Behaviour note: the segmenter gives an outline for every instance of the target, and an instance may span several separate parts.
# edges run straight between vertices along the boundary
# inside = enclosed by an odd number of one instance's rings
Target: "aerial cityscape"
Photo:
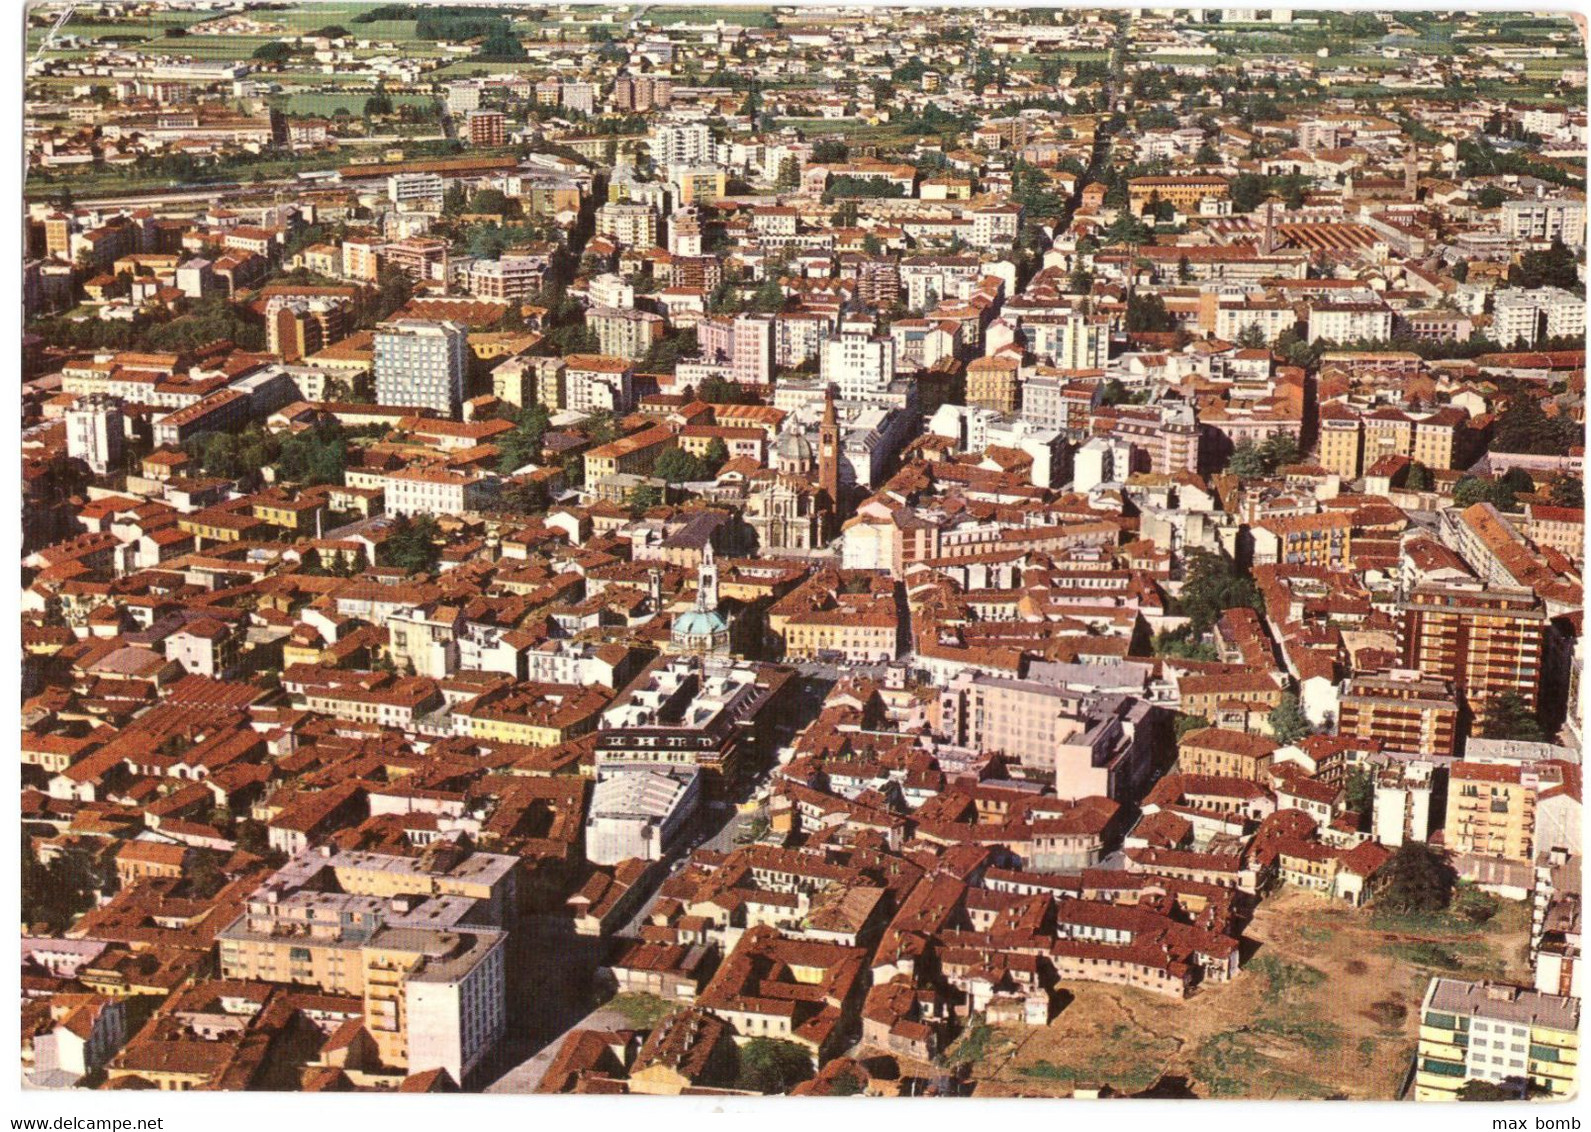
[[[1576,1094],[1580,1018],[1587,84],[1583,27],[1565,13],[1132,9],[56,0],[25,12],[21,482],[21,1076],[26,1089],[754,1096],[1561,1100]]]

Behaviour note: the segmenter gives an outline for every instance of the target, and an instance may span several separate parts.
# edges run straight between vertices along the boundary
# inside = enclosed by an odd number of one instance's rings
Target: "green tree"
[[[382,564],[404,570],[406,574],[429,573],[434,569],[440,557],[439,543],[441,534],[437,520],[430,514],[403,516],[398,519],[389,537],[380,545],[379,552]]]
[[[1263,349],[1269,345],[1263,328],[1257,323],[1252,323],[1242,329],[1237,338],[1237,345],[1246,349]]]
[[[1117,379],[1111,378],[1106,381],[1101,389],[1101,405],[1112,406],[1128,402],[1131,397],[1126,387]]]
[[[1259,445],[1246,438],[1237,444],[1228,460],[1227,469],[1229,473],[1245,478],[1263,477],[1269,474],[1270,467]]]
[[[389,266],[381,269],[377,278],[377,292],[375,304],[375,321],[385,320],[408,303],[413,294],[413,283],[404,272],[394,267]]]
[[[710,477],[711,473],[706,469],[702,460],[680,448],[669,448],[659,455],[654,465],[653,474],[671,484],[699,481]]]
[[[1515,287],[1535,288],[1551,286],[1577,292],[1580,286],[1578,277],[1579,257],[1556,237],[1548,249],[1541,251],[1527,251],[1521,255],[1519,263],[1510,270],[1510,281]]]
[[[493,188],[484,188],[476,191],[469,201],[468,212],[486,215],[507,213],[510,209],[510,200],[501,190]]]
[[[1512,511],[1516,505],[1514,490],[1502,480],[1485,479],[1473,476],[1465,476],[1460,478],[1454,486],[1452,496],[1455,506],[1466,507],[1481,502],[1488,502],[1501,511]]]
[[[1548,455],[1561,453],[1582,442],[1580,427],[1564,415],[1548,418],[1536,396],[1527,390],[1512,395],[1495,423],[1491,445],[1492,450],[1503,452]]]
[[[1519,1087],[1477,1079],[1464,1081],[1455,1094],[1457,1099],[1464,1102],[1491,1102],[1514,1101],[1525,1099],[1525,1090]]]
[[[533,403],[520,411],[517,417],[515,431],[506,434],[496,442],[499,450],[498,471],[504,474],[510,474],[539,459],[543,439],[551,418],[547,408],[539,403]]]
[[[1133,293],[1128,300],[1126,319],[1126,330],[1136,333],[1167,333],[1177,329],[1176,320],[1168,311],[1160,294]]]
[[[1411,464],[1405,482],[1405,487],[1411,491],[1428,491],[1434,488],[1434,478],[1430,469],[1418,460]]]
[[[796,1085],[813,1077],[811,1057],[806,1048],[796,1043],[779,1039],[757,1037],[750,1040],[739,1048],[736,1088],[766,1094],[786,1094]]]
[[[1154,240],[1152,229],[1141,219],[1132,215],[1127,209],[1121,209],[1115,219],[1103,231],[1104,242],[1108,245],[1152,244]]]
[[[1282,467],[1296,462],[1299,455],[1297,438],[1290,433],[1281,432],[1271,434],[1261,444],[1260,451],[1269,471],[1273,472]]]
[[[1282,700],[1268,715],[1268,722],[1274,736],[1282,744],[1292,744],[1310,733],[1311,726],[1301,707],[1298,697],[1292,693],[1286,693]]]
[[[1190,732],[1204,729],[1211,726],[1210,721],[1202,716],[1196,716],[1177,712],[1174,719],[1174,733],[1175,741],[1179,744],[1185,735]]]
[[[700,459],[701,466],[709,473],[702,478],[714,477],[730,457],[727,446],[721,438],[715,437],[711,441]]]
[[[849,156],[849,148],[843,141],[836,139],[821,139],[813,144],[811,152],[812,163],[821,165],[846,161]],[[897,71],[896,78],[902,78]]]
[[[633,516],[638,517],[649,509],[661,505],[663,501],[663,493],[659,487],[649,484],[641,484],[632,489],[629,494],[627,501]]]
[[[1576,476],[1562,476],[1553,481],[1549,489],[1549,495],[1555,505],[1570,508],[1584,508],[1584,482]]]
[[[1211,628],[1226,609],[1248,606],[1263,614],[1264,609],[1262,596],[1252,578],[1239,572],[1231,559],[1224,555],[1203,550],[1194,550],[1189,556],[1183,584],[1177,602],[1181,613],[1190,619],[1189,631],[1192,636],[1201,636]]]
[[[1218,660],[1216,648],[1210,643],[1192,634],[1190,625],[1184,625],[1177,629],[1159,632],[1152,638],[1151,649],[1154,656],[1206,661]]]
[[[784,309],[785,303],[785,296],[779,281],[773,277],[764,280],[753,295],[749,305],[749,311],[757,313],[777,313]]]
[[[1355,767],[1345,778],[1345,800],[1348,808],[1362,815],[1368,815],[1372,812],[1374,797],[1374,779],[1369,771],[1361,767]]]
[[[320,423],[302,432],[289,434],[282,439],[275,467],[279,478],[288,482],[310,485],[330,484],[341,486],[344,481],[348,440],[346,433],[339,422]]]
[[[837,1097],[854,1096],[859,1094],[863,1091],[864,1085],[862,1081],[854,1070],[846,1068],[833,1076],[829,1084],[828,1095]]]
[[[1485,738],[1516,740],[1531,742],[1544,742],[1547,737],[1539,721],[1526,702],[1517,692],[1507,691],[1493,696],[1486,701],[1485,710],[1486,719],[1481,732]]]
[[[1454,877],[1452,869],[1438,853],[1422,842],[1409,841],[1400,847],[1384,867],[1382,875],[1383,886],[1375,898],[1376,907],[1400,914],[1436,911],[1446,907],[1453,891]]]
[[[292,59],[295,53],[292,47],[285,43],[273,41],[259,46],[251,54],[251,58],[265,62],[275,64],[283,64]]]
[[[799,188],[801,179],[801,172],[799,160],[793,156],[787,156],[781,162],[776,176],[775,185],[776,190],[783,192]]]

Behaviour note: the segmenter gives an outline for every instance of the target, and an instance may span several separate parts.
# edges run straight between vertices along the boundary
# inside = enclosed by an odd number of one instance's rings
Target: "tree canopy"
[[[1438,853],[1422,842],[1409,841],[1400,847],[1382,870],[1383,886],[1374,900],[1378,907],[1399,914],[1437,911],[1445,908],[1451,898],[1454,882],[1453,870]]]
[[[766,1094],[785,1094],[796,1085],[813,1077],[811,1056],[805,1047],[793,1042],[774,1038],[756,1037],[739,1047],[736,1088]]]
[[[1203,550],[1193,550],[1189,556],[1183,585],[1177,600],[1181,613],[1190,618],[1190,634],[1198,637],[1211,628],[1226,609],[1247,606],[1263,613],[1263,599],[1252,578],[1240,572],[1229,557]]]
[[[431,515],[400,516],[389,536],[379,547],[378,558],[381,564],[401,569],[407,574],[428,573],[434,569],[440,557],[439,541],[441,533],[436,519]]]

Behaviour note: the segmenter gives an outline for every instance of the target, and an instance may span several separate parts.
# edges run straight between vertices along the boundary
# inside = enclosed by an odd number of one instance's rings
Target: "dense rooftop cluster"
[[[1119,11],[338,6],[340,26],[301,6],[216,1],[31,8],[27,119],[22,588],[23,1072],[38,1087],[436,1091],[496,1087],[587,1093],[959,1094],[987,1027],[1048,1027],[1089,984],[1200,1008],[1246,978],[1255,910],[1285,887],[1332,906],[1438,912],[1455,886],[1531,903],[1531,988],[1435,979],[1418,1017],[1415,1095],[1573,1091],[1579,976],[1585,302],[1585,53],[1568,18],[1486,14]],[[1531,1032],[1480,1058],[1485,1019]]]

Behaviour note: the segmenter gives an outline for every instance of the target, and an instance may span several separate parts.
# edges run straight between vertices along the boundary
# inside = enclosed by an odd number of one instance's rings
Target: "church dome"
[[[675,638],[705,638],[728,632],[728,624],[725,618],[715,610],[692,609],[678,616],[673,624],[672,631]]]
[[[773,465],[777,470],[803,472],[808,471],[814,466],[816,459],[816,452],[813,445],[802,429],[782,433],[775,442],[773,449]]]

